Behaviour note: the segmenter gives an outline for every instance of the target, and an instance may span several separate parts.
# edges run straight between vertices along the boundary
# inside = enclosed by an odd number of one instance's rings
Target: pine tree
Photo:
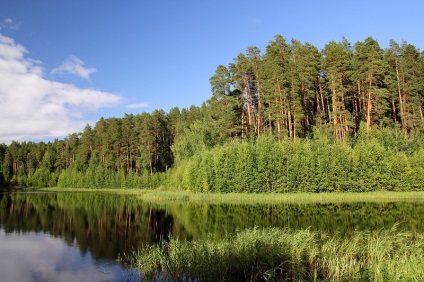
[[[253,79],[252,84],[251,91],[253,92],[252,97],[252,102],[255,113],[254,118],[255,116],[255,132],[258,137],[263,131],[264,125],[263,109],[264,107],[262,97],[262,88],[263,80],[262,75],[263,69],[261,52],[259,48],[255,46],[251,46],[247,48],[246,54],[251,66]]]
[[[239,94],[238,100],[241,106],[242,112],[241,111],[242,129],[242,139],[257,131],[256,130],[257,123],[255,122],[256,118],[256,110],[257,98],[255,95],[255,79],[251,63],[248,57],[244,54],[240,53],[229,66],[231,74],[232,79],[234,82],[234,87],[238,91],[234,92]]]
[[[411,131],[422,128],[424,123],[423,107],[424,101],[423,95],[424,91],[424,85],[423,81],[424,75],[424,58],[414,46],[404,42],[401,46],[392,39],[390,42],[390,48],[386,50],[385,58],[389,65],[391,70],[389,77],[389,88],[392,93],[397,93],[397,100],[392,94],[392,107],[394,112],[393,117],[395,123],[399,117],[403,132],[405,137],[408,137]]]
[[[371,37],[367,37],[364,42],[357,42],[354,47],[355,51],[353,56],[355,69],[354,75],[357,81],[357,98],[354,102],[356,108],[352,110],[357,114],[362,115],[362,118],[355,117],[356,125],[355,123],[356,128],[359,126],[358,121],[363,120],[366,122],[367,130],[370,131],[371,127],[374,123],[387,124],[386,117],[390,118],[390,101],[387,89],[385,83],[385,75],[387,71],[387,67],[383,58],[383,51],[379,46],[376,40]],[[359,103],[360,107],[357,107]]]
[[[352,51],[349,43],[345,39],[343,42],[337,43],[333,40],[325,46],[323,51],[324,59],[324,67],[326,71],[326,75],[328,82],[327,88],[329,91],[329,97],[331,97],[331,107],[328,111],[330,114],[330,119],[333,124],[334,140],[346,140],[351,126],[351,115],[348,109],[348,101],[351,100],[350,83],[351,67]]]
[[[108,136],[107,138],[108,130],[108,124],[106,120],[102,117],[96,124],[93,130],[94,130],[94,141],[96,150],[99,152],[99,157],[100,161],[104,164],[106,161],[106,156],[108,149]]]
[[[84,129],[81,135],[80,141],[79,152],[79,158],[83,160],[84,160],[87,164],[91,157],[91,155],[94,149],[94,133],[90,125],[88,124],[87,124]]]
[[[290,48],[283,36],[277,35],[274,40],[270,42],[266,48],[266,52],[263,59],[264,61],[264,76],[265,82],[263,85],[263,100],[268,106],[266,113],[268,117],[269,125],[270,130],[275,126],[280,140],[285,136],[293,137],[292,130],[292,126],[290,102],[289,97],[290,93],[290,82],[287,76],[289,65],[290,56],[289,52]]]
[[[299,89],[299,96],[302,109],[301,118],[301,126],[302,132],[298,133],[303,137],[307,136],[311,131],[313,125],[315,125],[315,121],[316,115],[323,117],[324,105],[321,104],[320,81],[319,79],[320,75],[320,66],[321,56],[317,48],[308,43],[302,44],[299,41],[292,39],[292,50],[297,54],[294,55],[298,78],[300,86]]]

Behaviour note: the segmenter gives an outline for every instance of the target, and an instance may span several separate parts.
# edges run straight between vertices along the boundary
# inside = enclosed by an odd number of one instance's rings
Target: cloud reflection
[[[0,230],[0,265],[1,281],[104,281],[124,281],[131,280],[128,271],[123,269],[115,262],[95,262],[92,258],[90,253],[82,255],[76,246],[69,246],[62,240],[43,233],[5,233],[4,230]]]

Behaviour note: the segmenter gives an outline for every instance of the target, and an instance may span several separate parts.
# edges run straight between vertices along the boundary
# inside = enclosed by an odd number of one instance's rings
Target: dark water
[[[140,278],[139,273],[127,269],[117,261],[118,256],[136,249],[142,243],[152,244],[173,235],[185,239],[201,239],[210,236],[217,239],[247,228],[260,227],[288,227],[296,229],[306,228],[344,234],[358,230],[375,230],[392,227],[396,223],[398,231],[424,232],[424,201],[406,201],[378,203],[285,204],[274,205],[256,204],[226,204],[216,205],[196,203],[173,203],[151,204],[140,201],[134,196],[121,196],[88,192],[86,193],[0,193],[0,281],[134,281]]]

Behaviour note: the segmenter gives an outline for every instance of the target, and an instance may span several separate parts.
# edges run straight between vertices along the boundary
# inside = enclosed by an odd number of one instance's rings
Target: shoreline
[[[135,195],[141,200],[151,202],[173,201],[182,202],[200,202],[223,203],[320,203],[343,202],[380,202],[403,201],[424,201],[424,191],[382,191],[360,192],[341,192],[309,193],[304,192],[296,193],[197,193],[189,191],[172,191],[157,189],[96,189],[74,188],[44,188],[40,189],[31,189],[31,191],[56,192],[90,192],[113,193],[120,195]]]

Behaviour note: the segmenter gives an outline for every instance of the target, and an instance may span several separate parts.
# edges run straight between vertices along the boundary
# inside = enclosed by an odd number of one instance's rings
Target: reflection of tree
[[[0,204],[0,220],[5,232],[45,232],[57,237],[61,237],[70,245],[76,242],[82,253],[91,252],[93,257],[97,259],[102,258],[116,259],[119,253],[128,252],[138,247],[141,242],[151,243],[158,242],[162,238],[168,238],[173,225],[173,218],[163,210],[157,210],[147,205],[143,205],[137,200],[122,196],[88,193],[76,194],[12,194],[2,196]]]
[[[194,238],[204,238],[211,236],[216,239],[220,239],[228,233],[233,233],[247,228],[260,227],[286,227],[296,229],[304,229],[321,230],[330,233],[337,233],[345,234],[357,230],[375,230],[392,227],[396,223],[400,223],[399,228],[409,231],[424,231],[424,225],[420,217],[424,211],[424,202],[412,202],[364,203],[358,202],[353,203],[309,204],[294,204],[268,205],[264,204],[252,205],[223,204],[219,205],[199,204],[184,204],[168,206],[169,211],[174,217],[174,234],[180,230],[184,230],[188,234]]]
[[[424,202],[350,203],[310,204],[282,204],[278,205],[254,204],[249,205],[231,204],[173,203],[151,204],[143,202],[133,197],[94,193],[60,193],[56,194],[0,194],[0,226],[7,232],[44,232],[63,239],[70,245],[76,243],[82,253],[91,252],[93,257],[97,259],[105,258],[116,259],[119,253],[128,252],[136,248],[142,243],[156,243],[163,239],[168,239],[169,235],[177,236],[182,239],[201,239],[210,236],[216,239],[222,238],[226,234],[253,227],[287,227],[295,229],[309,228],[333,233],[338,232],[343,235],[354,230],[374,230],[390,227],[397,222],[401,223],[399,228],[410,231],[424,232],[424,224],[420,217],[424,212]]]

